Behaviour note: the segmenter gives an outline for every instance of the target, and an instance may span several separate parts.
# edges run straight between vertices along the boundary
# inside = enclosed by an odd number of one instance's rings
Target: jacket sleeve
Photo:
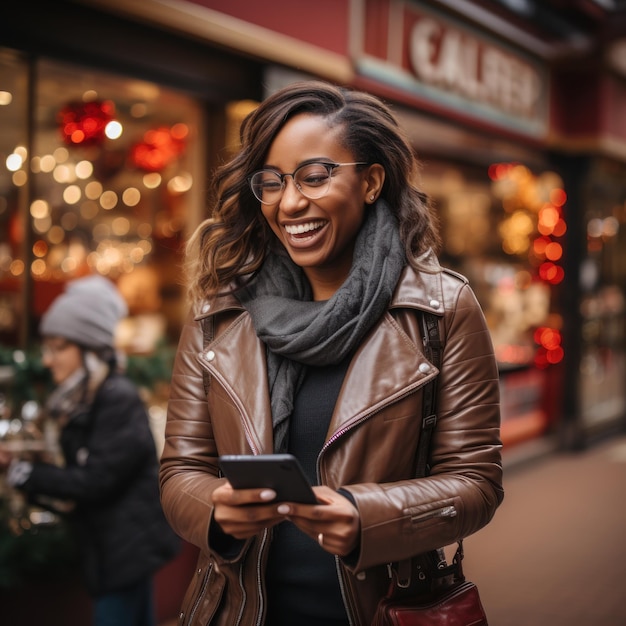
[[[470,286],[465,283],[456,293],[453,303],[447,303],[444,319],[445,345],[438,381],[437,404],[438,421],[431,441],[430,472],[429,477],[384,484],[369,483],[345,486],[356,502],[361,521],[361,548],[357,561],[347,564],[356,572],[378,564],[400,560],[451,544],[477,531],[489,522],[503,498],[502,480],[498,373],[490,335],[481,309]]]
[[[190,316],[183,327],[180,338],[172,376],[164,448],[161,456],[160,477],[161,498],[164,511],[169,523],[179,536],[202,549],[206,554],[209,550],[208,541],[213,509],[211,502],[211,493],[225,481],[219,477],[218,455],[204,387],[202,366],[198,357],[203,348],[203,335],[201,323]]]
[[[143,404],[134,385],[125,377],[114,377],[106,380],[98,392],[92,410],[92,428],[86,445],[77,463],[62,467],[41,463],[35,464],[29,479],[23,487],[26,492],[74,501],[85,504],[104,500],[113,497],[124,489],[124,485],[128,482],[145,462],[146,456],[156,454],[148,417]]]

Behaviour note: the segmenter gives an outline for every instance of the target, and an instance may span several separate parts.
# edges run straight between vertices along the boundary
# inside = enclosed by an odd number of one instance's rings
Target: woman
[[[69,510],[83,564],[86,583],[94,599],[94,626],[155,626],[152,587],[152,577],[155,571],[176,555],[180,542],[165,520],[160,504],[158,484],[158,458],[146,410],[134,384],[117,370],[114,346],[114,331],[126,311],[125,303],[111,282],[98,275],[73,281],[44,314],[40,325],[43,364],[50,369],[55,388],[46,405],[48,415],[58,421],[64,465],[12,460],[7,477],[8,483],[26,493],[31,501],[48,507],[57,502],[65,512]]]
[[[387,107],[374,97],[318,82],[291,85],[269,97],[242,123],[242,151],[216,174],[217,201],[211,218],[202,223],[189,243],[190,286],[195,312],[183,329],[174,370],[160,477],[164,510],[175,531],[201,549],[198,569],[184,599],[181,625],[370,625],[377,602],[389,587],[388,564],[455,542],[486,525],[502,499],[497,370],[484,317],[466,280],[439,267],[433,251],[438,242],[435,223],[424,196],[415,185],[417,165],[410,146]],[[219,455],[286,452],[296,455],[308,474],[321,505],[275,502],[272,489],[234,489],[220,473]],[[438,423],[433,439],[429,478],[412,479],[421,426],[423,386],[438,374]],[[438,315],[445,348],[440,372],[424,357],[419,318],[425,310]]]

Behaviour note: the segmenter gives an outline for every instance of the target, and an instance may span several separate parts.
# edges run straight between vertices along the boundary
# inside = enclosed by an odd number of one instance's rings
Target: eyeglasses
[[[248,181],[253,194],[262,204],[274,204],[282,198],[286,183],[286,177],[291,177],[298,191],[307,198],[312,200],[319,199],[326,195],[330,188],[334,170],[343,166],[351,166],[368,165],[364,162],[343,163],[321,162],[314,162],[301,165],[292,173],[280,174],[273,170],[266,169],[257,171],[248,177]]]

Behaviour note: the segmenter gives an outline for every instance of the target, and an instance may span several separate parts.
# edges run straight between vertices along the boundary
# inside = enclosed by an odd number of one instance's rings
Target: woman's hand
[[[350,500],[327,486],[314,486],[314,491],[321,505],[307,505],[292,503],[282,503],[277,506],[277,511],[284,515],[304,532],[316,540],[323,549],[332,554],[342,556],[347,556],[359,545],[360,523],[359,513]]]
[[[275,499],[276,494],[273,490],[261,488],[255,489],[233,489],[228,481],[213,491],[212,498],[214,509],[213,518],[224,532],[238,539],[245,539],[256,534],[285,520],[285,516],[277,512],[278,503],[271,501]]]
[[[318,542],[323,549],[332,554],[343,556],[350,554],[356,547],[359,541],[360,521],[358,511],[348,499],[328,487],[318,486],[312,488],[321,504],[313,505],[271,502],[277,496],[272,489],[233,489],[228,481],[213,491],[214,521],[218,523],[222,531],[238,539],[245,539],[286,520],[293,522],[299,528]]]

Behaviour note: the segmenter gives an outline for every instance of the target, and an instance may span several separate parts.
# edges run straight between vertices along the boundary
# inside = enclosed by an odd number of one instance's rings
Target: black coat
[[[30,478],[22,488],[36,501],[39,495],[73,501],[76,505],[70,517],[75,528],[88,588],[94,595],[130,585],[152,573],[176,555],[181,542],[168,525],[161,508],[158,487],[158,460],[146,410],[133,383],[122,375],[113,375],[105,380],[97,392],[90,411],[76,416],[62,429],[60,440],[66,467],[36,463]]]

